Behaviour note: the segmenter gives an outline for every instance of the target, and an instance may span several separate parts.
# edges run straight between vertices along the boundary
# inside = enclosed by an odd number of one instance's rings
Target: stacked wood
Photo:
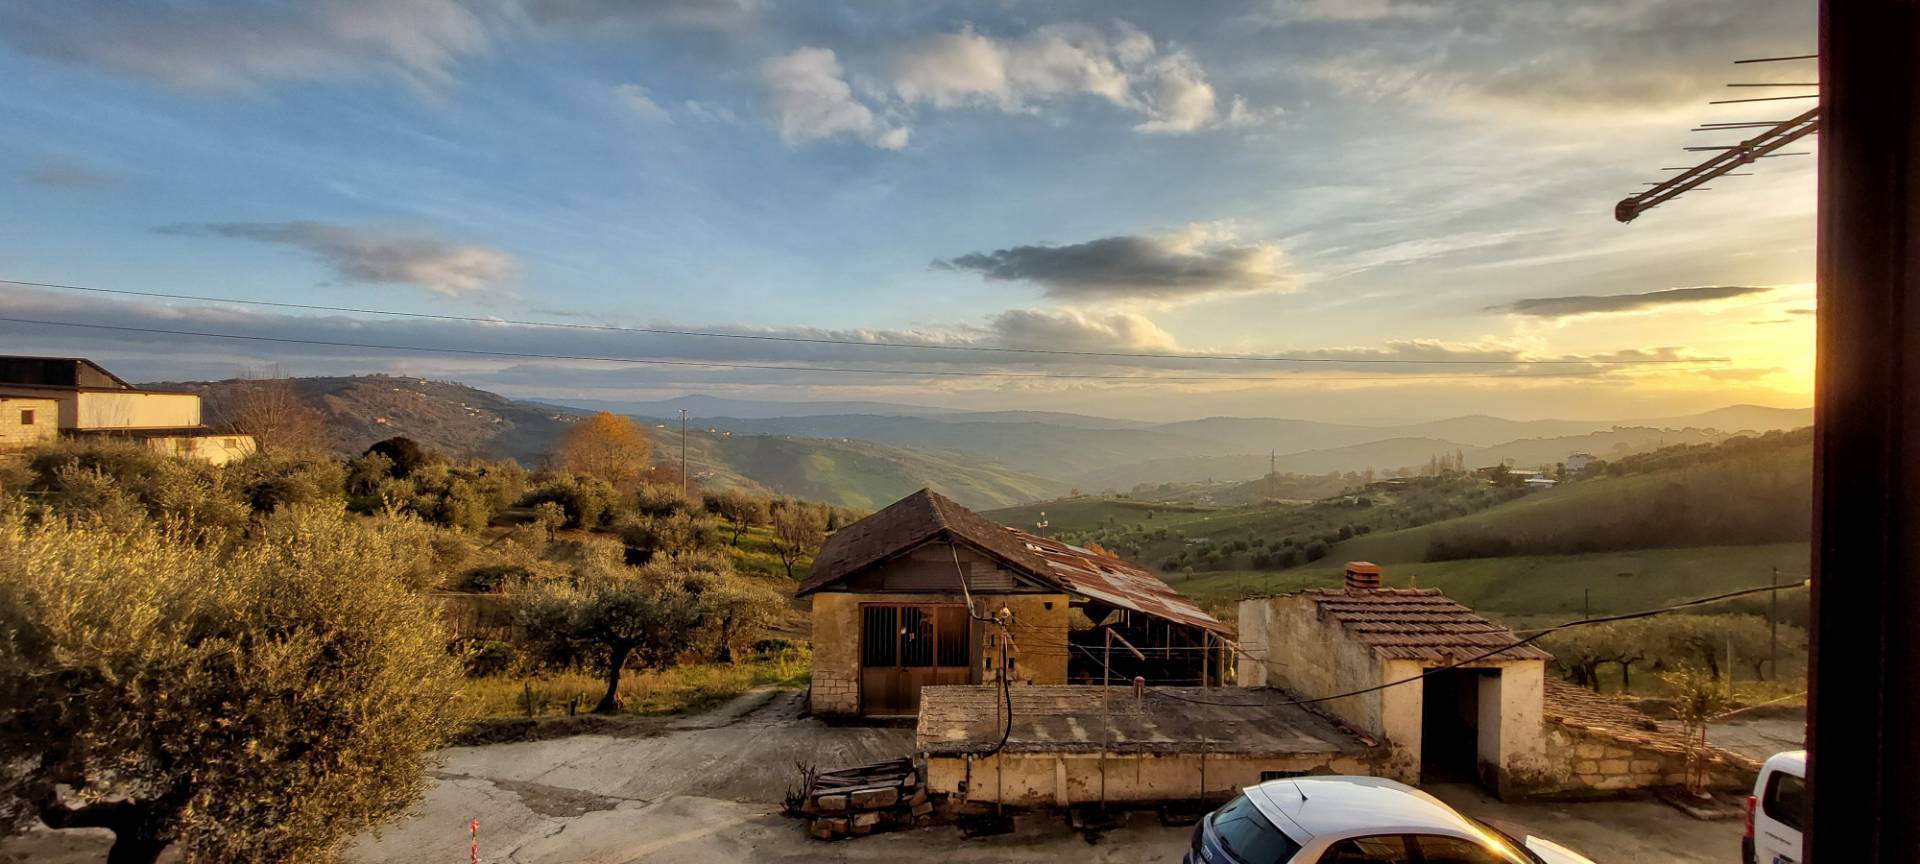
[[[818,774],[804,773],[804,787],[789,806],[798,814],[811,819],[809,834],[816,839],[830,840],[928,824],[933,817],[934,807],[918,770],[909,757]]]

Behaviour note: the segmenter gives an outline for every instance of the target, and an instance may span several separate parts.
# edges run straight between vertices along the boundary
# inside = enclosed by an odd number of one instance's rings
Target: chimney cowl
[[[1347,564],[1345,568],[1345,588],[1350,593],[1372,592],[1379,589],[1382,584],[1381,567],[1370,562],[1354,561]]]

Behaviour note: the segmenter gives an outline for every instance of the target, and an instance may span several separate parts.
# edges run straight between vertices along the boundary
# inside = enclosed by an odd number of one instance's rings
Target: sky
[[[216,299],[180,300],[0,283],[5,352],[92,356],[134,381],[380,372],[454,380],[517,397],[645,400],[693,393],[786,401],[863,399],[975,409],[1043,409],[1155,419],[1227,415],[1394,421],[1469,414],[1597,419],[1673,416],[1738,403],[1807,406],[1812,389],[1814,158],[1775,158],[1620,225],[1612,204],[1736,135],[1688,131],[1698,123],[1787,119],[1811,101],[1708,105],[1707,101],[1806,89],[1728,90],[1728,82],[1810,82],[1812,63],[1732,64],[1737,59],[1809,53],[1816,33],[1812,0],[1246,0],[1239,2],[772,3],[753,0],[331,0],[273,2],[73,0],[0,6],[0,279]],[[614,327],[828,340],[835,344],[642,333]],[[414,317],[248,305],[243,300],[411,313]],[[1035,349],[1153,357],[960,350]]]

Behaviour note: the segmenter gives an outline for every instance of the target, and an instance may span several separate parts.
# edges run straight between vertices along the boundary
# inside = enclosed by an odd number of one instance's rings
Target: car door
[[[1761,796],[1754,821],[1756,846],[1756,864],[1796,864],[1802,856],[1803,835],[1808,805],[1804,778],[1785,771],[1776,771],[1769,778]]]

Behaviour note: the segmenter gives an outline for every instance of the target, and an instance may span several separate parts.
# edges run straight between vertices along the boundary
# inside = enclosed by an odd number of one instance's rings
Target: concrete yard
[[[427,799],[407,818],[348,845],[343,858],[361,864],[467,861],[469,819],[480,821],[480,861],[525,864],[612,864],[701,861],[832,862],[960,861],[965,862],[1108,862],[1118,864],[1178,861],[1190,829],[1164,827],[1151,814],[1133,814],[1091,845],[1050,814],[1021,817],[1011,835],[965,840],[954,827],[935,827],[831,843],[807,840],[801,822],[778,815],[796,761],[836,767],[903,755],[913,747],[911,729],[833,726],[802,717],[802,693],[770,690],[751,693],[708,715],[667,723],[629,737],[599,735],[447,749]],[[1509,804],[1493,801],[1472,787],[1442,787],[1435,793],[1469,813],[1528,828],[1581,850],[1599,862],[1726,862],[1738,859],[1740,822],[1700,822],[1654,800]],[[41,832],[0,845],[0,861],[97,862],[104,859],[105,836],[97,832]]]

